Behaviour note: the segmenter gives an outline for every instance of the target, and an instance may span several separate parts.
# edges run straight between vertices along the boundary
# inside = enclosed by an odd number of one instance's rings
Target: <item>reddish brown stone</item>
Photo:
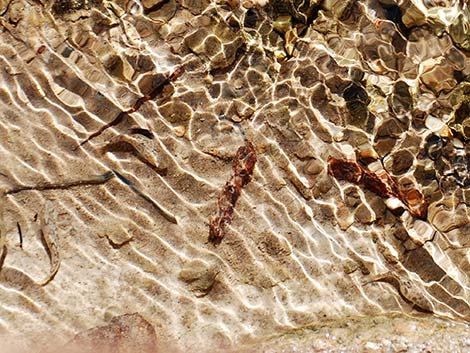
[[[61,348],[60,352],[73,353],[93,353],[97,352],[104,353],[156,353],[156,336],[154,327],[139,314],[135,313],[133,314],[127,314],[113,318],[108,325],[94,328],[76,335],[74,339]]]

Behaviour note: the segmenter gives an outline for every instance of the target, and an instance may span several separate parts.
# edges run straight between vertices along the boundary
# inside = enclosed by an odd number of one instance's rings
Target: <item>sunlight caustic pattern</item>
[[[138,312],[156,327],[159,340],[187,347],[204,342],[223,347],[250,342],[302,328],[319,321],[396,312],[470,320],[468,235],[470,107],[468,39],[469,8],[463,2],[410,0],[405,6],[391,1],[187,1],[183,0],[55,1],[47,3],[14,0],[0,7],[0,181],[2,216],[0,240],[0,333],[21,331],[40,343],[48,339],[42,333],[53,327],[64,340],[115,315]],[[213,245],[208,232],[221,203],[233,215],[223,225],[224,238]],[[236,167],[241,146],[253,148],[254,167]],[[343,168],[332,170],[332,161],[341,161]],[[236,184],[236,170],[244,183]]]

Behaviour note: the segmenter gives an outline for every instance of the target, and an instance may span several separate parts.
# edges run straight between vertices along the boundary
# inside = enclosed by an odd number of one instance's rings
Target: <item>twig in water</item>
[[[184,70],[184,66],[180,66],[173,72],[166,77],[160,82],[156,86],[149,94],[138,98],[132,107],[126,111],[121,111],[111,122],[104,125],[97,131],[93,133],[87,138],[79,144],[80,147],[92,139],[100,135],[107,129],[113,126],[117,125],[121,122],[131,114],[139,110],[144,103],[150,100],[154,100],[157,96],[161,95],[165,87],[169,84],[174,81],[183,74]]]
[[[120,112],[117,116],[116,118],[115,118],[110,122],[101,127],[99,130],[93,133],[87,138],[78,145],[82,146],[93,138],[98,136],[107,129],[116,125],[117,125],[124,120],[124,118],[128,116],[128,112]]]
[[[37,185],[29,186],[18,186],[6,191],[5,194],[14,194],[22,191],[35,190],[42,191],[46,190],[59,189],[66,189],[77,186],[91,185],[95,185],[102,184],[108,181],[114,177],[114,172],[106,172],[106,173],[83,180],[75,180],[62,182],[52,183],[45,182]]]

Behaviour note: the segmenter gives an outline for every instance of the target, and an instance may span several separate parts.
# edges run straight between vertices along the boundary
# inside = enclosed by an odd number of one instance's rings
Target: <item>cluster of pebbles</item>
[[[316,152],[320,158],[330,155],[356,162],[370,172],[384,175],[397,184],[399,190],[412,191],[428,210],[420,219],[405,209],[402,200],[379,198],[375,192],[366,191],[363,195],[353,184],[341,182],[342,196],[336,203],[335,217],[341,229],[347,231],[355,222],[379,227],[375,237],[385,244],[383,252],[392,269],[374,278],[391,283],[403,297],[424,310],[436,311],[427,294],[448,305],[468,319],[468,276],[467,249],[468,245],[469,155],[470,122],[468,96],[469,59],[466,22],[470,11],[464,2],[435,3],[423,1],[311,2],[271,1],[273,12],[266,12],[274,20],[272,33],[264,33],[264,38],[270,38],[272,46],[279,45],[273,54],[281,64],[280,82],[273,91],[274,98],[280,92],[286,96],[295,89],[295,103],[285,100],[282,107],[276,104],[276,115],[256,113],[255,121],[267,118],[264,124],[276,126],[278,134],[286,138],[278,140],[288,154],[295,156],[290,162],[295,164],[308,159],[308,148],[315,149],[315,145],[306,144],[308,125],[317,138],[335,147]],[[312,196],[302,187],[300,191],[305,198],[316,197],[322,199],[329,190],[323,188],[321,173],[311,181]],[[403,287],[417,285],[424,292],[411,294]],[[300,85],[295,88],[288,76],[295,77]],[[289,130],[281,131],[288,126],[298,135],[293,138]],[[410,273],[419,276],[407,282]],[[458,271],[458,276],[450,276],[449,271]],[[289,125],[283,124],[290,112]],[[303,169],[308,176],[311,165]],[[256,31],[262,34],[263,24]]]
[[[175,309],[175,330],[193,329],[201,340],[236,342],[246,336],[263,336],[280,327],[300,327],[327,316],[374,314],[383,310],[428,313],[470,321],[470,237],[470,28],[470,8],[465,1],[401,0],[224,0],[116,0],[0,1],[0,55],[5,67],[0,77],[1,100],[18,109],[48,110],[54,117],[54,144],[47,146],[50,136],[39,127],[34,138],[50,156],[62,156],[51,171],[33,163],[51,181],[64,176],[63,169],[98,175],[104,166],[124,172],[146,185],[162,185],[151,197],[172,211],[174,225],[149,225],[136,216],[137,232],[148,227],[159,236],[154,240],[158,249],[172,249],[168,267],[153,268],[171,290],[154,300]],[[232,223],[218,247],[208,244],[210,216],[217,212],[217,196],[230,176],[237,149],[246,144],[256,151],[254,172],[236,204],[227,202]],[[329,158],[356,163],[361,169],[399,192],[385,194],[327,173]],[[2,172],[7,190],[19,183],[33,185],[37,177],[29,177],[19,164]],[[215,338],[196,325],[205,314],[207,322],[222,322]],[[191,291],[208,306],[181,323],[181,317],[195,308]],[[245,310],[249,324],[233,323],[230,311]],[[89,193],[85,203],[97,213],[104,212],[99,200]],[[151,245],[137,236],[128,238],[122,246]],[[111,211],[132,218],[124,202]],[[19,153],[8,138],[5,156]],[[70,219],[94,219],[95,215],[77,213]],[[410,211],[416,203],[425,210],[418,215]],[[5,222],[13,223],[13,211],[6,213]],[[207,309],[214,303],[223,309],[216,312]],[[9,124],[16,121],[5,113],[2,118]],[[208,264],[219,260],[217,273]],[[277,308],[272,315],[258,308]],[[174,268],[183,268],[180,277],[173,275]],[[169,332],[166,338],[179,337],[180,332]],[[123,261],[136,262],[131,252]],[[188,260],[185,252],[201,259]],[[185,299],[175,301],[175,291]],[[60,280],[61,268],[52,282]]]

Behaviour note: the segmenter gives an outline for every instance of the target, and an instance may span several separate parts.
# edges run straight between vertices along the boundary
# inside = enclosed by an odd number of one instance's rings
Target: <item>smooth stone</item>
[[[357,207],[357,208],[354,214],[354,217],[357,222],[359,222],[363,224],[369,224],[373,223],[376,219],[374,214],[368,209],[368,207],[363,204],[362,204]]]
[[[357,207],[361,202],[361,200],[359,192],[356,186],[348,186],[348,187],[344,189],[344,201],[347,206],[353,208]]]
[[[447,64],[436,65],[424,72],[421,76],[421,81],[432,90],[437,94],[443,91],[449,91],[454,88],[458,84],[454,77],[454,70],[451,65],[446,63]]]
[[[346,231],[354,222],[354,218],[352,214],[349,210],[349,208],[344,205],[343,206],[339,206],[336,211],[336,219],[339,226],[342,231]]]
[[[382,138],[375,142],[374,147],[375,151],[379,154],[380,157],[383,157],[390,153],[396,144],[397,140],[394,138]]]
[[[408,233],[410,237],[417,245],[421,246],[426,242],[432,240],[434,235],[435,231],[431,225],[427,222],[420,220],[415,220],[412,225],[408,230]]]
[[[194,292],[197,297],[201,297],[207,295],[212,288],[214,284],[217,273],[213,268],[204,262],[200,260],[194,260],[187,263],[180,272],[177,278],[189,285],[190,290]]]
[[[376,136],[380,137],[399,137],[406,129],[404,125],[402,124],[396,119],[391,118],[391,119],[386,120],[378,127]]]
[[[179,137],[183,137],[185,135],[186,131],[186,130],[185,126],[181,125],[176,127],[173,130],[176,136]]]
[[[316,175],[326,169],[326,168],[322,162],[320,160],[316,159],[313,158],[308,161],[304,167],[304,169],[303,169],[306,174],[312,175]]]
[[[278,17],[277,18],[273,23],[273,28],[278,31],[282,33],[284,33],[291,29],[292,23],[292,17],[288,15],[282,15]]]
[[[469,222],[469,217],[467,214],[465,204],[459,204],[459,200],[455,197],[451,196],[430,204],[428,210],[428,221],[438,230],[445,233],[463,226]]]
[[[103,229],[100,233],[98,233],[99,237],[105,237],[113,248],[119,248],[131,241],[133,237],[123,226],[119,225],[111,224],[111,223]]]
[[[412,153],[410,151],[406,150],[400,150],[392,154],[393,163],[392,161],[392,168],[391,168],[393,173],[399,175],[406,173],[412,166],[414,161],[414,157]]]
[[[397,114],[404,114],[412,110],[413,104],[413,99],[409,91],[409,86],[403,81],[397,81],[394,87],[393,94],[390,100],[390,104],[393,110]]]
[[[396,210],[402,208],[404,209],[405,207],[402,201],[399,199],[395,197],[391,197],[386,200],[385,203],[388,208],[392,210]]]
[[[441,130],[444,126],[445,124],[442,120],[431,115],[430,115],[426,118],[425,123],[425,125],[429,130],[433,132],[437,132]]]

